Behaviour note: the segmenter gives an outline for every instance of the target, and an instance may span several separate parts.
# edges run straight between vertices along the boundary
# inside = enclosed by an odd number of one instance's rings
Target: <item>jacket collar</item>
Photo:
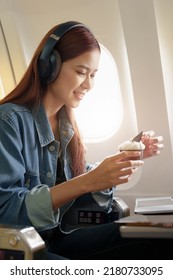
[[[48,119],[44,108],[43,104],[41,104],[37,112],[33,112],[34,119],[41,147],[42,146],[43,147],[49,144],[53,141],[55,140],[54,134],[53,133]],[[69,141],[70,141],[74,134],[74,131],[70,122],[67,116],[66,111],[64,107],[62,107],[59,112],[60,128],[60,135],[62,143],[65,137],[66,140],[64,144],[66,145]]]

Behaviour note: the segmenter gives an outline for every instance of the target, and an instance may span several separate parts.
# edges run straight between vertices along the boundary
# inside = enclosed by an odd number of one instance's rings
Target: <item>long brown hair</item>
[[[27,69],[22,78],[16,87],[6,96],[0,101],[0,105],[9,102],[26,106],[30,108],[33,107],[37,109],[41,101],[47,86],[43,84],[40,80],[38,70],[38,59],[43,48],[50,35],[60,26],[58,25],[49,30],[40,43],[34,54],[32,59]],[[71,29],[64,34],[59,40],[55,47],[55,48],[60,54],[62,63],[68,60],[76,57],[86,52],[97,48],[100,52],[100,47],[97,40],[89,29],[84,26],[76,26],[75,28]],[[74,136],[70,144],[70,148],[73,161],[73,172],[75,176],[82,174],[85,170],[85,151],[83,142],[74,116],[73,109],[66,107],[67,114],[72,125],[74,130]]]

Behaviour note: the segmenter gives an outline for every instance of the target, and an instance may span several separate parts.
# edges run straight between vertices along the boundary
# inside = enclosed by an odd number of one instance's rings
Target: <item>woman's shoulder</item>
[[[0,107],[0,115],[3,116],[11,115],[22,112],[30,112],[30,110],[25,106],[12,103],[3,103],[5,104],[1,104]]]
[[[0,105],[0,121],[7,122],[14,125],[15,123],[22,122],[27,119],[29,118],[30,119],[32,115],[30,110],[27,107],[20,105],[12,103],[5,103]]]

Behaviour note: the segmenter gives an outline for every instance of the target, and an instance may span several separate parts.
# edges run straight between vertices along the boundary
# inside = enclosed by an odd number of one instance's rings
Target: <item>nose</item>
[[[82,87],[88,91],[92,89],[93,85],[93,79],[90,77],[86,77],[82,84],[81,85]]]

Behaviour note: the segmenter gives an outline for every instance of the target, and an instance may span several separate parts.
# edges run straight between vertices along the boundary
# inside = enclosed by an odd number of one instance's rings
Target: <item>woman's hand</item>
[[[132,160],[132,158],[136,159],[135,158],[140,156],[140,152],[132,151],[124,151],[117,154],[108,157],[104,160],[98,165],[86,174],[85,182],[88,186],[90,189],[91,187],[90,191],[98,191],[122,184],[127,183],[130,179],[133,173],[137,172],[137,167],[142,166],[144,162],[140,160]]]
[[[143,153],[143,158],[148,158],[152,156],[159,155],[160,153],[160,149],[161,151],[164,147],[163,143],[160,143],[163,141],[163,137],[161,136],[154,137],[155,133],[155,132],[151,130],[152,131],[144,132],[141,140],[145,146],[145,149]]]
[[[144,162],[140,160],[132,160],[132,158],[140,157],[140,152],[130,151],[124,151],[117,154],[110,156],[105,159],[99,164],[89,171],[85,173],[70,180],[68,180],[58,185],[56,185],[50,188],[50,192],[52,200],[53,208],[56,209],[60,207],[66,203],[82,195],[87,193],[100,191],[111,188],[118,185],[123,184],[129,181],[133,173],[137,172],[137,167],[143,166]]]

